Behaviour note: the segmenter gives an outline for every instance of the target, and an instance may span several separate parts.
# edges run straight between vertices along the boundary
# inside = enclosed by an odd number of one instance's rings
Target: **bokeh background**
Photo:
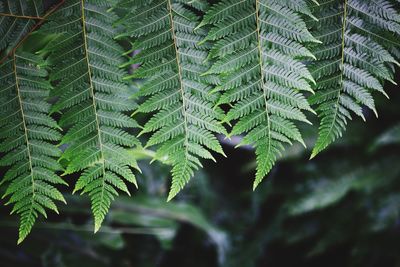
[[[135,156],[143,158],[140,162],[143,173],[138,175],[139,190],[133,192],[132,197],[121,197],[113,204],[104,226],[98,234],[94,236],[89,204],[86,197],[67,195],[68,205],[61,208],[61,216],[52,215],[47,221],[39,221],[26,241],[17,247],[17,217],[8,215],[10,208],[0,204],[0,267],[92,266],[135,267],[226,266],[233,267],[338,266],[388,267],[400,265],[400,91],[397,86],[386,86],[390,101],[377,95],[377,105],[380,115],[379,119],[367,112],[367,123],[357,120],[349,122],[349,127],[343,138],[314,160],[308,161],[310,152],[297,144],[287,151],[272,172],[254,193],[251,188],[255,164],[254,155],[251,148],[234,149],[237,140],[222,140],[228,158],[218,158],[218,163],[208,163],[202,171],[198,172],[184,191],[173,201],[167,204],[166,199],[170,178],[168,165],[160,162],[149,165],[152,151],[131,151]],[[315,140],[316,131],[307,128],[305,137],[310,147]],[[76,177],[69,176],[67,181],[72,186]],[[66,195],[71,190],[65,189]]]
[[[217,163],[207,162],[203,170],[199,171],[186,188],[174,201],[167,203],[166,198],[170,181],[168,162],[156,162],[149,164],[153,152],[145,150],[133,150],[131,155],[141,158],[140,163],[143,173],[138,175],[139,191],[131,187],[132,197],[120,197],[114,203],[101,231],[94,236],[88,198],[69,194],[71,188],[64,188],[68,205],[60,208],[60,215],[52,215],[45,221],[39,221],[26,241],[22,245],[16,246],[18,224],[17,217],[9,215],[10,208],[0,199],[0,267],[67,267],[71,266],[94,267],[215,267],[290,267],[294,266],[321,267],[355,266],[370,267],[400,267],[400,90],[398,86],[387,84],[386,90],[391,99],[376,95],[379,118],[366,110],[367,123],[358,120],[350,121],[348,129],[342,138],[314,160],[309,161],[310,151],[297,144],[287,150],[271,173],[254,193],[251,188],[255,170],[254,153],[250,147],[234,149],[240,136],[227,141],[221,137],[227,157],[219,157]],[[23,49],[36,50],[48,40],[42,36],[34,36]],[[311,149],[316,137],[316,127],[303,128],[306,142]],[[67,176],[67,181],[72,187],[77,176]],[[319,125],[316,118],[309,114],[315,125]],[[400,75],[396,80],[400,85]]]

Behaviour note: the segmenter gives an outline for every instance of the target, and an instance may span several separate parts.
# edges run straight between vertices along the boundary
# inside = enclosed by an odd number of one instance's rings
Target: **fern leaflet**
[[[207,83],[209,79],[200,75],[207,70],[207,66],[203,63],[207,56],[207,45],[201,46],[197,44],[205,35],[204,30],[194,31],[199,22],[199,18],[193,10],[197,8],[199,12],[207,6],[200,1],[189,2],[185,1],[160,0],[151,2],[133,1],[135,6],[122,21],[127,28],[127,32],[120,36],[136,37],[133,48],[143,50],[131,62],[142,63],[141,67],[128,78],[147,78],[138,94],[146,99],[136,112],[155,113],[145,126],[142,133],[153,133],[147,144],[149,146],[160,145],[157,152],[157,157],[168,157],[172,163],[172,186],[167,200],[171,200],[185,185],[193,175],[195,170],[202,166],[199,158],[215,160],[209,150],[223,154],[221,146],[216,138],[215,133],[226,134],[225,130],[218,122],[222,117],[222,110],[213,106],[218,97],[209,94],[211,88]]]
[[[310,104],[317,106],[317,112],[321,120],[319,131],[319,136],[311,157],[314,157],[341,136],[346,127],[347,121],[352,118],[353,113],[365,120],[362,107],[366,106],[377,114],[372,94],[374,92],[379,92],[387,96],[383,89],[383,81],[389,81],[394,83],[393,78],[394,73],[393,64],[399,65],[397,60],[399,44],[398,40],[400,32],[400,16],[394,7],[393,1],[379,0],[347,0],[336,2],[325,0],[315,6],[313,11],[319,21],[310,23],[314,34],[324,44],[316,46],[311,50],[317,58],[312,67],[312,74],[317,82],[315,95],[310,98]]]
[[[2,179],[0,184],[8,183],[9,184],[3,197],[9,197],[8,204],[13,204],[12,213],[17,213],[20,217],[19,236],[18,243],[22,242],[29,233],[39,214],[47,217],[46,208],[58,212],[55,200],[65,202],[63,195],[53,186],[57,184],[67,184],[55,173],[63,169],[56,159],[60,156],[61,152],[53,143],[58,141],[61,137],[57,124],[49,115],[50,105],[45,100],[48,96],[52,85],[45,79],[48,74],[44,68],[46,63],[37,56],[24,52],[18,52],[0,67],[0,82],[2,86],[0,92],[0,141],[0,152],[4,155],[0,161],[0,166],[8,166],[9,168]]]
[[[63,112],[59,124],[67,131],[60,142],[68,146],[60,159],[69,161],[65,173],[82,172],[75,186],[74,192],[79,191],[90,196],[94,218],[94,230],[98,231],[102,223],[114,197],[118,195],[118,189],[130,195],[126,182],[136,184],[136,180],[131,168],[139,169],[136,160],[130,156],[125,148],[140,145],[139,141],[130,133],[126,129],[137,127],[137,123],[125,113],[136,107],[135,102],[129,98],[130,93],[127,84],[123,82],[123,78],[127,74],[118,66],[124,63],[123,51],[120,45],[112,39],[117,35],[118,30],[112,27],[117,15],[107,11],[109,5],[107,1],[92,0],[88,1],[69,0],[51,17],[49,22],[42,27],[40,31],[52,33],[60,33],[58,39],[46,48],[51,53],[49,60],[52,64],[51,80],[57,84],[54,95],[58,97],[58,102],[52,107],[52,112]]]
[[[306,47],[308,43],[318,42],[308,31],[304,18],[305,14],[311,14],[306,1],[242,0],[238,1],[230,0],[223,0],[211,7],[204,17],[201,26],[210,24],[212,27],[204,41],[211,40],[215,42],[210,51],[209,60],[216,61],[206,74],[219,74],[222,80],[215,90],[224,92],[217,105],[228,104],[233,105],[222,121],[229,123],[236,121],[230,135],[246,134],[240,145],[251,144],[256,148],[257,162],[257,172],[253,187],[254,189],[270,171],[284,147],[283,144],[297,141],[304,144],[300,133],[294,121],[309,122],[302,111],[307,110],[312,111],[303,93],[312,92],[311,85],[315,81],[301,60],[314,57]]]

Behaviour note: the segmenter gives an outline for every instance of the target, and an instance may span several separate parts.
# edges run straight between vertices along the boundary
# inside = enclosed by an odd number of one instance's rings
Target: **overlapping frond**
[[[304,110],[312,111],[304,95],[305,92],[312,92],[311,85],[315,81],[302,60],[313,57],[312,53],[307,49],[306,44],[319,42],[308,32],[304,17],[311,14],[306,1],[244,0],[223,0],[211,7],[204,17],[200,26],[210,24],[212,27],[204,41],[211,40],[215,42],[210,51],[209,60],[216,61],[206,74],[218,74],[222,80],[215,90],[224,92],[217,105],[228,104],[232,106],[223,121],[228,123],[235,122],[230,135],[245,135],[241,145],[252,144],[256,149],[258,167],[254,187],[255,188],[270,171],[279,155],[284,148],[283,144],[297,141],[304,144],[302,137],[294,121],[300,121],[308,123]]]
[[[240,145],[251,145],[255,148],[257,167],[254,190],[271,170],[284,148],[296,141],[306,146],[296,123],[310,123],[305,114],[315,108],[321,121],[319,135],[312,158],[340,137],[353,113],[365,119],[365,106],[377,114],[372,93],[376,91],[384,94],[383,82],[394,82],[395,67],[400,65],[400,27],[399,0],[285,0],[112,0],[62,0],[45,12],[42,0],[0,0],[0,167],[6,170],[0,181],[7,203],[13,205],[12,212],[20,216],[19,243],[27,236],[40,213],[46,218],[48,210],[58,212],[56,202],[65,201],[57,186],[65,183],[58,174],[80,173],[73,190],[89,196],[92,204],[95,232],[99,229],[113,200],[121,191],[130,194],[129,187],[137,185],[133,169],[140,170],[129,149],[141,145],[134,133],[138,127],[149,138],[145,147],[155,147],[155,158],[172,164],[172,184],[168,197],[170,201],[186,185],[205,159],[215,160],[213,153],[225,154],[216,136],[242,136]],[[40,27],[41,34],[50,35],[41,51],[28,52],[36,46],[20,46]],[[146,113],[148,119],[141,128],[131,116]],[[140,91],[130,90],[129,79],[139,79]],[[233,128],[227,134],[224,123]],[[51,117],[57,112],[58,123]],[[132,46],[126,51],[128,39]],[[136,98],[142,102],[136,105]]]
[[[1,0],[0,3],[0,59],[6,55],[9,50],[13,49],[17,44],[34,26],[41,18],[44,12],[42,0],[23,0],[9,1]]]
[[[383,84],[385,80],[393,83],[393,65],[398,63],[399,53],[400,15],[393,2],[388,0],[350,0],[336,1],[324,0],[313,8],[313,13],[320,21],[310,23],[314,35],[324,44],[313,47],[312,51],[317,58],[312,67],[312,74],[316,81],[316,94],[310,98],[311,104],[317,106],[317,112],[321,120],[318,140],[313,151],[312,158],[341,136],[346,127],[347,121],[352,118],[353,113],[365,120],[363,107],[367,107],[376,113],[372,92],[379,92],[386,95],[383,89]]]
[[[179,1],[167,0],[145,1],[127,1],[133,4],[133,9],[122,21],[128,30],[120,36],[135,37],[133,49],[141,49],[140,53],[131,59],[131,63],[140,63],[141,67],[129,77],[134,78],[146,78],[145,83],[141,86],[139,94],[145,99],[136,112],[153,113],[152,117],[145,125],[142,133],[153,133],[146,146],[158,145],[157,157],[168,157],[172,163],[172,184],[168,199],[172,199],[185,185],[201,165],[200,158],[215,160],[210,151],[224,154],[221,147],[214,133],[227,134],[219,122],[222,118],[224,112],[219,108],[214,108],[217,99],[217,95],[210,95],[211,88],[208,83],[215,77],[206,77],[201,75],[207,70],[208,66],[206,62],[208,44],[198,45],[205,36],[204,30],[194,31],[199,22],[199,17],[195,14],[205,8],[205,2],[197,1]]]
[[[102,223],[114,197],[118,195],[117,189],[129,194],[127,183],[137,184],[131,168],[138,168],[136,160],[126,152],[126,148],[138,145],[139,141],[127,130],[138,126],[136,122],[124,113],[134,110],[136,103],[128,97],[131,95],[128,85],[122,80],[127,74],[118,66],[124,63],[123,48],[113,39],[119,31],[112,27],[118,16],[108,11],[109,5],[107,1],[93,0],[69,0],[56,12],[52,16],[47,24],[42,27],[41,32],[59,33],[59,37],[46,48],[51,53],[49,60],[52,65],[51,79],[56,85],[53,95],[58,97],[57,103],[52,107],[52,112],[61,112],[60,126],[67,130],[62,139],[61,144],[65,144],[66,148],[60,159],[69,161],[65,173],[82,172],[74,190],[90,195],[96,232]]]
[[[50,83],[45,79],[48,74],[45,68],[45,62],[37,56],[24,52],[19,52],[0,66],[0,152],[3,156],[0,160],[0,166],[10,167],[0,181],[0,184],[8,184],[7,188],[3,197],[9,197],[8,204],[13,204],[12,212],[20,215],[19,238],[19,243],[25,239],[39,215],[47,216],[47,209],[58,212],[55,201],[65,201],[62,195],[54,185],[61,184],[66,184],[56,173],[63,169],[57,161],[61,151],[53,144],[59,141],[61,135],[56,122],[49,116],[50,104],[45,101],[49,94],[51,87]]]

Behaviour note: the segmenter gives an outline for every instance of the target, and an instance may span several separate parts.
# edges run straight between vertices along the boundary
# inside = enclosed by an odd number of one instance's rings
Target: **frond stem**
[[[91,68],[89,57],[88,48],[88,44],[86,36],[87,36],[86,28],[86,24],[85,9],[84,0],[81,0],[81,11],[82,27],[82,31],[84,46],[85,54],[85,58],[87,65],[89,81],[90,94],[92,98],[92,103],[94,111],[95,121],[96,125],[96,129],[98,134],[99,149],[101,157],[101,161],[103,172],[103,177],[101,193],[101,200],[104,197],[105,183],[106,178],[105,177],[106,172],[105,163],[105,159],[103,151],[103,144],[101,138],[100,124],[99,122],[96,102],[95,98],[94,85],[93,87]],[[99,229],[95,228],[95,232]]]
[[[343,87],[344,66],[345,56],[344,52],[345,48],[345,35],[347,19],[347,1],[349,0],[344,0],[343,22],[342,27],[342,33],[341,38],[342,36],[341,51],[341,67],[340,86],[340,90],[338,90],[337,108],[336,108],[338,111],[338,107],[341,91],[341,90]]]
[[[32,193],[31,204],[30,213],[32,213],[33,205],[36,192],[36,186],[33,174],[32,156],[31,153],[30,147],[31,145],[29,141],[27,124],[26,123],[24,111],[22,98],[20,92],[19,81],[17,73],[17,69],[16,54],[13,54],[13,71],[15,79],[16,91],[19,103],[21,116],[22,117],[22,121],[24,132],[25,140],[27,147],[26,146],[27,151],[29,166],[31,179],[32,187]]]
[[[167,4],[168,8],[171,27],[171,32],[173,39],[174,46],[176,57],[177,64],[178,68],[178,77],[180,81],[180,90],[182,99],[183,111],[184,122],[185,132],[185,144],[184,142],[185,150],[185,156],[187,159],[188,151],[188,124],[186,112],[186,107],[185,94],[183,86],[182,70],[180,64],[180,60],[175,33],[175,26],[172,14],[173,10],[172,9],[171,0],[167,0]]]
[[[341,47],[341,57],[340,64],[341,72],[339,82],[339,87],[336,100],[335,107],[334,119],[327,134],[326,133],[324,140],[320,143],[325,143],[326,140],[332,131],[337,117],[339,112],[339,106],[340,98],[343,88],[344,65],[345,57],[344,53],[345,45],[345,35],[347,19],[347,1],[349,0],[344,0],[343,20],[342,25],[342,31],[341,36],[342,40]],[[311,156],[311,159],[315,157],[317,153],[314,151]]]
[[[255,11],[256,17],[256,25],[257,39],[257,43],[259,58],[259,62],[261,77],[261,84],[263,92],[263,96],[265,104],[265,110],[267,122],[268,133],[267,138],[268,138],[268,142],[270,143],[271,137],[271,130],[269,113],[268,106],[268,98],[266,92],[266,83],[265,81],[263,64],[262,55],[263,54],[261,44],[261,39],[260,20],[259,15],[260,9],[259,11],[260,5],[259,0],[256,0],[256,13]],[[270,145],[268,147],[270,150]],[[268,153],[269,155],[269,150]]]
[[[0,16],[10,17],[22,19],[34,19],[41,20],[45,19],[43,17],[35,16],[30,16],[20,15],[12,14],[4,13],[0,13]]]

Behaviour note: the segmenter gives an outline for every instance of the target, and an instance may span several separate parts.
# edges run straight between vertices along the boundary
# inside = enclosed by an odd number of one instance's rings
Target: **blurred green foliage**
[[[51,217],[49,221],[41,223],[34,230],[31,237],[22,245],[16,247],[14,238],[17,222],[7,215],[0,218],[0,256],[1,266],[97,266],[133,266],[137,267],[158,266],[227,266],[231,267],[276,266],[400,266],[400,228],[400,106],[400,92],[390,88],[392,104],[379,105],[381,119],[373,119],[372,114],[368,123],[354,122],[342,141],[314,161],[308,161],[306,151],[296,147],[284,156],[265,184],[253,193],[250,186],[254,168],[254,158],[247,148],[233,150],[234,140],[225,143],[229,158],[218,158],[219,164],[211,164],[196,176],[192,185],[174,202],[166,203],[165,198],[168,187],[168,162],[155,162],[148,167],[147,163],[152,157],[152,151],[131,151],[141,155],[143,173],[139,178],[140,189],[130,198],[120,198],[113,205],[103,230],[95,236],[92,232],[88,203],[75,196],[67,197],[69,205],[64,207],[60,216]],[[307,139],[311,142],[316,134],[311,132]],[[2,207],[1,211],[4,215],[9,211]]]

